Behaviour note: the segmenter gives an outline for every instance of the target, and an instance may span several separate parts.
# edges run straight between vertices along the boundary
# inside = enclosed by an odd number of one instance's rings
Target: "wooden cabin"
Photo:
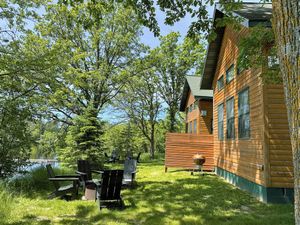
[[[185,124],[186,126],[185,133],[167,133],[166,139],[165,168],[173,167],[177,168],[194,169],[195,167],[192,156],[198,153],[202,154],[206,157],[206,161],[203,167],[204,170],[214,170],[213,138],[212,134],[213,102],[212,100],[213,94],[212,90],[204,90],[206,89],[199,90],[201,78],[198,76],[186,76],[183,92],[180,105],[180,111],[185,113]]]
[[[239,41],[246,33],[249,28],[262,22],[271,25],[270,21],[272,14],[271,4],[254,4],[244,4],[242,9],[235,11],[235,15],[243,19],[242,23],[243,28],[238,31],[229,26],[216,28],[216,39],[208,47],[206,60],[199,89],[213,89],[213,118],[214,160],[216,174],[224,178],[229,182],[238,187],[249,192],[263,202],[293,202],[293,173],[292,154],[283,88],[282,84],[268,84],[262,80],[262,68],[253,68],[241,71],[237,70],[238,46]],[[214,26],[217,19],[224,17],[222,9],[217,6],[214,13]]]
[[[186,130],[185,128],[186,133],[201,134],[212,134],[213,129],[212,124],[213,114],[212,116],[213,108],[213,104],[212,100],[213,94],[212,90],[200,90],[200,85],[201,77],[197,76],[186,76],[183,92],[180,105],[180,111],[185,113],[185,124]]]

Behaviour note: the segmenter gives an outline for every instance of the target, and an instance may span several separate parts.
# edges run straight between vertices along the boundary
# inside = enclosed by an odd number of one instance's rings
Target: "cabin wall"
[[[223,38],[213,84],[214,96],[213,106],[214,146],[214,157],[216,167],[228,172],[239,176],[257,184],[262,185],[266,185],[264,166],[265,161],[264,148],[264,128],[263,105],[263,99],[262,80],[260,77],[261,69],[251,69],[242,71],[239,75],[237,75],[236,64],[237,66],[238,48],[237,44],[239,37],[243,35],[247,32],[246,28],[241,30],[240,32],[234,31],[229,27],[226,27]],[[250,118],[250,139],[240,140],[238,137],[238,92],[245,88],[249,88]],[[226,140],[226,100],[234,96],[234,111],[235,139]],[[218,140],[218,105],[224,102],[224,140]],[[234,62],[235,68],[234,79],[227,84],[226,83],[226,71]],[[218,91],[216,87],[217,81],[224,74],[224,87],[222,90]]]
[[[190,112],[186,112],[186,131],[188,130],[187,128],[190,122],[192,122],[192,127],[193,129],[194,128],[194,121],[197,120],[197,129],[196,133],[194,133],[194,130],[192,129],[193,134],[211,134],[212,127],[213,109],[213,102],[209,100],[199,100],[196,109],[194,109]],[[194,97],[189,90],[188,99],[185,109],[186,108],[190,106],[196,101]],[[202,110],[202,109],[207,111],[207,115],[205,116],[201,116],[200,114],[200,110]]]
[[[198,107],[199,109],[198,128],[198,133],[201,134],[212,134],[212,129],[213,111],[213,101],[209,100],[200,100],[199,103]],[[207,114],[206,116],[202,116],[201,114],[201,110],[206,110]]]
[[[266,164],[269,168],[270,173],[269,174],[267,187],[293,188],[293,170],[292,151],[289,132],[287,113],[284,96],[284,92],[283,85],[264,85],[264,91],[265,121],[266,140],[268,164]]]
[[[186,127],[188,126],[191,121],[192,123],[192,133],[194,133],[194,128],[193,130],[194,126],[193,124],[195,119],[196,121],[197,119],[197,125],[198,127],[199,110],[199,108],[195,108],[197,109],[193,109],[190,113],[189,110],[186,115]],[[187,110],[187,107],[189,107],[195,102],[195,98],[194,97],[191,93],[191,91],[190,90],[188,94],[188,98],[185,109]],[[198,130],[197,128],[197,132],[198,134]]]

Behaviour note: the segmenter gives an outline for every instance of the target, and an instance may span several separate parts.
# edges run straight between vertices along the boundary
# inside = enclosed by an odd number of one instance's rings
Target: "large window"
[[[195,118],[193,125],[194,125],[193,129],[194,128],[193,134],[194,132],[196,135],[197,131],[197,120]]]
[[[233,97],[226,101],[226,110],[227,126],[226,135],[227,139],[233,139],[234,137],[235,130],[234,127],[234,99]]]
[[[234,75],[234,64],[233,64],[227,69],[226,74],[226,83],[229,83],[232,79],[233,81]]]
[[[217,90],[219,91],[223,89],[224,87],[224,76],[223,75],[218,79],[217,84]]]
[[[195,101],[194,104],[194,110],[197,109],[198,103],[197,105],[198,101]]]
[[[224,105],[222,104],[221,103],[218,107],[218,138],[219,140],[223,140],[224,134],[224,120],[223,122],[224,118]]]
[[[250,138],[250,116],[249,97],[249,89],[247,88],[239,93],[238,96],[238,132],[239,138]]]
[[[189,122],[189,133],[192,133],[192,122]]]
[[[192,112],[193,108],[193,105],[190,105],[189,108],[189,112]]]

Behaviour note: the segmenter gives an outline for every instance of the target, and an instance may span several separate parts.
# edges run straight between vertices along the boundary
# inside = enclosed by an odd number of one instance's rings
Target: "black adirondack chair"
[[[76,172],[76,174],[80,175],[82,180],[84,190],[86,189],[84,188],[96,189],[96,186],[100,185],[100,177],[101,171],[93,170],[92,171],[91,166],[88,160],[78,160],[77,163],[78,169]],[[92,174],[93,173],[98,174],[99,179],[93,179]]]
[[[124,206],[121,195],[121,191],[123,175],[124,170],[106,170],[102,172],[101,186],[97,187],[97,198],[99,202],[100,211],[103,207],[106,207],[108,203],[117,202],[121,208],[122,207]]]
[[[124,162],[124,171],[123,182],[122,182],[124,186],[128,186],[133,187],[135,183],[135,178],[137,170],[137,161],[134,159],[126,159]]]
[[[51,198],[60,197],[65,199],[68,200],[68,194],[71,194],[71,198],[74,199],[78,196],[78,190],[80,182],[80,176],[75,174],[76,175],[55,175],[51,165],[49,164],[47,165],[46,165],[48,176],[49,181],[53,181],[52,182],[55,188],[55,191],[51,193],[48,197],[49,198]],[[68,185],[62,186],[61,187],[60,182],[66,182],[64,181],[69,181],[70,184]]]

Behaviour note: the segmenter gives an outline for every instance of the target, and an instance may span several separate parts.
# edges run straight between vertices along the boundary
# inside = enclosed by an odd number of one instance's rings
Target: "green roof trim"
[[[195,99],[199,100],[200,99],[212,99],[213,97],[213,91],[208,89],[200,89],[201,81],[201,77],[197,76],[186,76],[183,92],[180,105],[180,111],[185,111],[185,109],[186,103],[188,99],[188,94],[190,90]]]

